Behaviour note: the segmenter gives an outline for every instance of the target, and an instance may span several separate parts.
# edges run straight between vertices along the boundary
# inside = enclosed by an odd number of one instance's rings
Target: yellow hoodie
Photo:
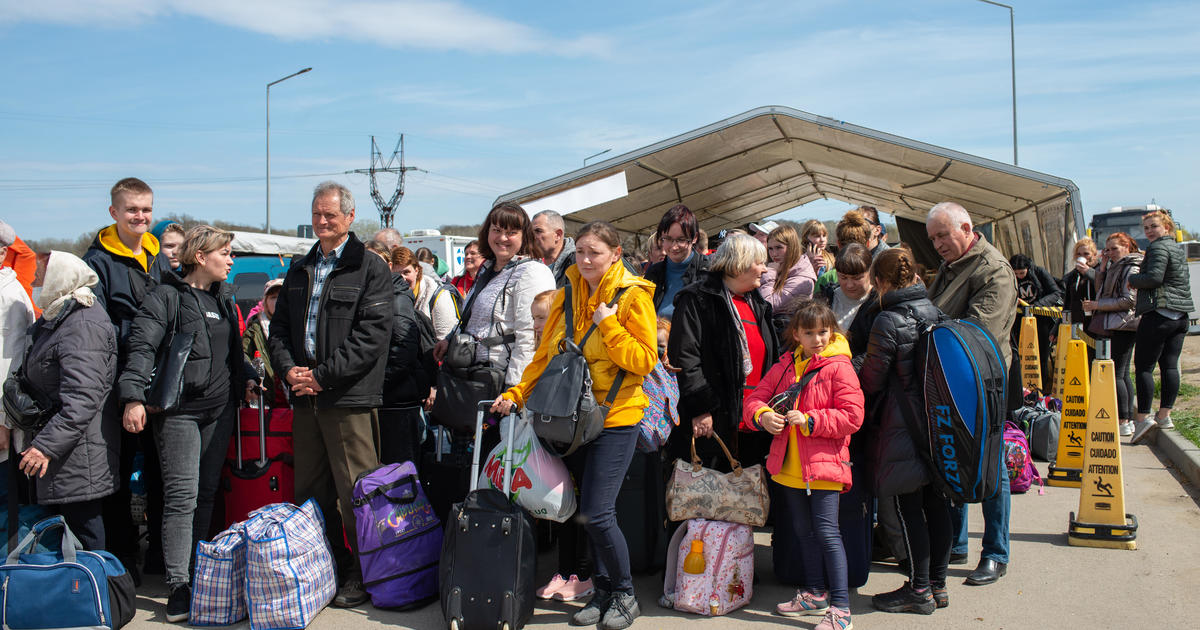
[[[135,255],[119,238],[116,223],[102,229],[98,235],[98,241],[106,249],[114,254],[132,259],[139,263],[144,271],[148,273],[149,268],[160,249],[159,241],[149,232],[144,233],[141,238],[143,251],[141,256]]]
[[[616,314],[603,319],[583,348],[593,381],[593,394],[599,403],[605,400],[619,370],[626,370],[621,387],[606,418],[605,428],[636,425],[642,419],[648,400],[640,387],[644,377],[652,371],[657,362],[657,325],[653,298],[654,284],[630,273],[621,262],[617,260],[603,277],[597,290],[589,296],[586,282],[573,264],[565,273],[572,287],[574,340],[580,340],[593,323],[592,318],[596,307],[611,300],[620,288],[629,287],[618,302]],[[565,319],[563,310],[564,290],[559,290],[555,295],[540,343],[532,361],[524,370],[521,381],[505,392],[504,397],[522,407],[564,335]]]

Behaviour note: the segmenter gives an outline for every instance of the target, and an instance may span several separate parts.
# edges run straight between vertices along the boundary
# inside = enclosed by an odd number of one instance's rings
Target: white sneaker
[[[1132,436],[1134,429],[1133,422],[1128,420],[1119,423],[1119,435],[1125,437]]]
[[[1175,427],[1169,413],[1168,416],[1165,418],[1160,419],[1156,418],[1156,421],[1160,429],[1171,429]]]
[[[1154,430],[1158,428],[1158,426],[1152,419],[1147,419],[1134,423],[1135,430],[1130,441],[1131,444],[1139,444]]]

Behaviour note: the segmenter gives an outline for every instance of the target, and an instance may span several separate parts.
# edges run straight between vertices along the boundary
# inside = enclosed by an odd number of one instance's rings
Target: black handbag
[[[437,392],[431,414],[437,423],[461,434],[471,434],[475,428],[478,405],[481,400],[494,400],[503,390],[505,370],[484,365],[479,365],[466,368],[454,368],[443,365],[437,375]]]
[[[30,384],[26,376],[25,369],[32,349],[42,330],[40,318],[29,330],[30,337],[21,362],[16,372],[3,382],[3,406],[8,419],[12,426],[33,435],[41,430],[57,411],[57,406],[45,395]]]
[[[163,412],[176,410],[181,402],[184,383],[185,367],[194,343],[195,332],[181,332],[180,327],[181,312],[177,304],[175,316],[174,328],[168,342],[160,347],[145,398],[145,405]]]

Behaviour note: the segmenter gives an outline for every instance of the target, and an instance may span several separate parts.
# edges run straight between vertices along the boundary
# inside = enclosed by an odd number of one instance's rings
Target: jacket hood
[[[797,348],[793,353],[796,375],[802,374],[807,368],[822,364],[836,357],[845,357],[848,361],[852,356],[847,338],[842,333],[835,333],[833,339],[819,355],[817,361],[811,361],[807,358],[802,358],[801,352]]]
[[[599,304],[611,300],[613,295],[622,288],[629,288],[640,287],[646,290],[649,294],[653,295],[655,287],[654,283],[637,276],[628,271],[623,263],[619,260],[612,264],[601,280],[600,284],[594,292],[589,296],[586,290],[586,282],[582,277],[576,265],[571,265],[566,272],[566,276],[573,287],[572,294],[573,302],[573,309],[577,314],[576,319],[586,313],[589,321],[592,313]]]
[[[883,309],[900,303],[928,297],[925,286],[918,283],[903,288],[892,290],[883,295],[881,302]]]
[[[55,313],[48,313],[60,310],[60,299],[70,297],[86,306],[90,306],[95,299],[90,289],[100,281],[97,275],[82,259],[68,252],[52,251],[46,266],[45,279],[38,301],[39,307],[48,312],[47,316],[52,319]],[[51,309],[54,304],[57,308]]]
[[[148,232],[142,235],[142,245],[146,255],[140,256],[135,256],[132,251],[120,240],[117,230],[116,223],[100,230],[95,240],[95,245],[115,255],[131,259],[137,262],[145,272],[149,272],[149,268],[160,251],[159,241],[154,235]]]
[[[562,249],[559,254],[550,266],[553,269],[560,267],[567,257],[574,253],[576,248],[573,237],[566,237],[564,240]]]

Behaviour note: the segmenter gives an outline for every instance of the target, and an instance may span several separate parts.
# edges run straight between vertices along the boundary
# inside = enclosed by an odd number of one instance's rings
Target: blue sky
[[[368,166],[371,134],[388,153],[400,132],[406,133],[407,163],[427,170],[410,174],[396,221],[401,230],[479,221],[497,195],[576,169],[591,154],[611,148],[609,157],[762,105],[783,105],[1009,163],[1012,156],[1008,11],[972,0],[733,2],[502,2],[282,0],[43,0],[0,3],[0,190],[5,200],[0,215],[26,238],[71,237],[107,222],[107,190],[118,178],[136,174],[156,188],[156,211],[262,224],[264,213],[264,85],[309,65],[315,70],[271,88],[272,225],[276,228],[307,222],[311,188],[322,179],[339,179],[357,193],[360,217],[376,217],[365,175],[330,175]],[[1079,186],[1086,215],[1115,206],[1159,202],[1190,228],[1200,228],[1200,4],[1189,2],[1015,2],[1020,166],[1071,179]],[[845,206],[823,201],[784,216],[832,218]]]

